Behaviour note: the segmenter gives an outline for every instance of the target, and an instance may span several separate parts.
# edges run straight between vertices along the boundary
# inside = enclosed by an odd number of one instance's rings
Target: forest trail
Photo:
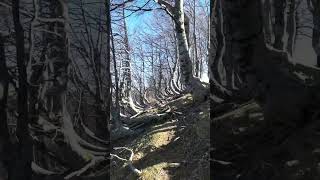
[[[143,172],[138,178],[128,167],[121,168],[124,164],[119,161],[112,165],[111,170],[111,176],[113,180],[135,179],[148,180],[190,179],[210,179],[209,170],[209,149],[210,143],[209,122],[209,105],[208,101],[204,102],[193,102],[192,96],[188,94],[177,99],[172,102],[167,104],[164,108],[170,107],[172,113],[162,120],[151,123],[144,127],[144,131],[138,135],[134,137],[125,138],[118,140],[114,146],[126,147],[133,150],[134,154],[133,161],[133,166]],[[127,152],[116,151],[122,157],[128,156]],[[148,116],[152,116],[158,111],[154,109]]]
[[[320,179],[320,144],[319,140],[320,134],[320,125],[319,121],[313,121],[303,127],[299,127],[293,128],[281,123],[271,125],[267,125],[263,117],[262,109],[255,101],[253,101],[240,105],[230,111],[221,114],[220,116],[213,119],[213,130],[215,135],[213,139],[213,150],[214,166],[215,170],[213,178],[221,180],[229,180],[233,179],[246,180],[250,179],[269,180],[316,180]]]

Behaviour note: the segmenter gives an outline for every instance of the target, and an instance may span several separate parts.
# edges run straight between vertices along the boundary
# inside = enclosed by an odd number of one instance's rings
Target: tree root
[[[106,161],[106,158],[104,157],[96,157],[92,159],[91,160],[91,161],[83,167],[80,169],[69,174],[64,177],[64,179],[69,179],[74,177],[78,177],[87,172],[90,168],[92,169],[93,167],[101,162]]]

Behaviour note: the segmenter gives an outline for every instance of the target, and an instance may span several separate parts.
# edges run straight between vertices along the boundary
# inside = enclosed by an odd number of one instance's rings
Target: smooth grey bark
[[[176,18],[175,23],[176,35],[178,42],[178,46],[179,58],[182,82],[183,86],[188,89],[189,88],[191,88],[193,76],[192,75],[192,64],[191,59],[189,55],[189,48],[185,23],[185,16],[184,11],[183,0],[176,0],[175,5],[175,12],[174,14]]]
[[[178,52],[179,56],[178,56],[181,74],[181,82],[183,86],[186,90],[191,90],[193,85],[192,86],[193,82],[194,79],[192,73],[192,62],[189,53],[189,20],[187,16],[185,15],[184,10],[184,0],[176,0],[174,6],[164,0],[154,0],[159,4],[164,7],[168,14],[170,15],[174,22],[175,26],[175,34],[177,41]]]

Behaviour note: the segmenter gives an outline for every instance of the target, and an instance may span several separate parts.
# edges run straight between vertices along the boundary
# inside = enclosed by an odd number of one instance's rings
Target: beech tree
[[[229,1],[217,1],[217,9],[219,6],[219,16],[225,22],[233,22],[225,26],[225,33],[217,34],[217,39],[221,35],[230,40],[230,44],[238,51],[231,53],[236,57],[233,61],[238,64],[245,80],[244,82],[247,88],[249,94],[244,97],[254,98],[264,107],[264,116],[267,122],[271,124],[281,119],[286,121],[283,126],[290,126],[297,127],[305,123],[302,119],[306,119],[303,109],[307,109],[311,116],[314,112],[315,103],[318,102],[316,90],[319,86],[319,70],[299,64],[292,64],[290,61],[290,56],[286,50],[280,51],[266,45],[265,35],[262,32],[264,24],[262,18],[262,6],[260,1],[251,0],[241,3],[237,3]],[[216,92],[214,88],[211,91],[212,101],[216,103],[221,102],[226,100]],[[290,112],[280,108],[277,110],[274,108],[282,106],[280,102],[285,102]],[[300,73],[304,74],[308,77],[311,77],[308,82],[295,74]],[[211,80],[212,87],[221,87],[215,84],[217,81]],[[211,66],[211,71],[215,71],[214,66]],[[217,54],[224,52],[221,48]],[[215,78],[212,72],[211,79]],[[252,21],[246,21],[250,17]],[[290,89],[290,93],[286,93],[288,89]],[[236,15],[241,14],[240,18]],[[225,50],[228,51],[227,45]],[[234,98],[239,99],[236,95]],[[295,113],[292,113],[293,108]],[[276,135],[279,139],[279,134]],[[234,26],[239,28],[232,28]],[[216,98],[217,96],[221,99]]]
[[[313,18],[312,43],[312,45],[317,56],[317,65],[319,68],[320,64],[320,11],[320,2],[315,0],[307,0],[308,6],[310,11],[311,11]]]
[[[161,6],[165,8],[166,12],[172,17],[175,24],[175,30],[177,41],[178,47],[180,68],[182,75],[182,82],[185,87],[190,88],[192,85],[193,76],[192,75],[192,63],[191,59],[189,55],[189,18],[185,15],[184,10],[184,1],[182,0],[176,0],[174,6],[169,3],[167,1],[159,0],[155,1],[161,5]]]
[[[23,178],[27,180],[31,180],[32,176],[31,164],[32,160],[32,144],[31,137],[29,133],[29,129],[28,102],[28,87],[27,83],[26,60],[24,42],[24,31],[22,25],[21,25],[19,9],[20,9],[20,0],[14,0],[12,3],[12,14],[14,25],[14,29],[16,34],[15,38],[16,48],[16,55],[18,71],[18,85],[19,83],[18,92],[18,96],[17,100],[18,108],[18,116],[16,132],[18,141],[17,149],[13,149],[14,153],[16,151],[17,154],[12,154],[12,156],[15,160],[15,165],[12,167],[10,167],[9,174],[10,178],[18,180]],[[14,171],[17,171],[21,173],[15,173]]]

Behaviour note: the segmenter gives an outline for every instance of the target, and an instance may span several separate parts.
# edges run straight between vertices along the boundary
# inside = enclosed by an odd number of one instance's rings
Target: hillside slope
[[[136,136],[120,139],[113,143],[115,147],[125,147],[133,150],[134,156],[132,165],[142,172],[140,175],[135,175],[126,163],[117,160],[113,161],[111,168],[111,180],[138,179],[144,180],[191,179],[199,179],[203,180],[210,179],[209,162],[210,133],[209,110],[209,102],[193,102],[192,96],[188,94],[167,104],[164,108],[170,109],[170,115],[166,116],[162,119],[153,121],[152,117],[158,113],[159,109],[154,109],[146,115],[144,115],[149,123],[142,128],[145,130]],[[117,150],[113,152],[121,157],[129,158],[130,152]]]
[[[213,119],[213,131],[215,136],[212,140],[213,150],[213,167],[215,170],[213,174],[213,179],[220,180],[251,180],[255,179],[264,180],[316,180],[320,179],[320,125],[319,120],[311,122],[302,127],[293,128],[286,123],[280,121],[276,124],[271,125],[266,122],[263,116],[262,109],[254,100],[241,105],[233,110]]]

